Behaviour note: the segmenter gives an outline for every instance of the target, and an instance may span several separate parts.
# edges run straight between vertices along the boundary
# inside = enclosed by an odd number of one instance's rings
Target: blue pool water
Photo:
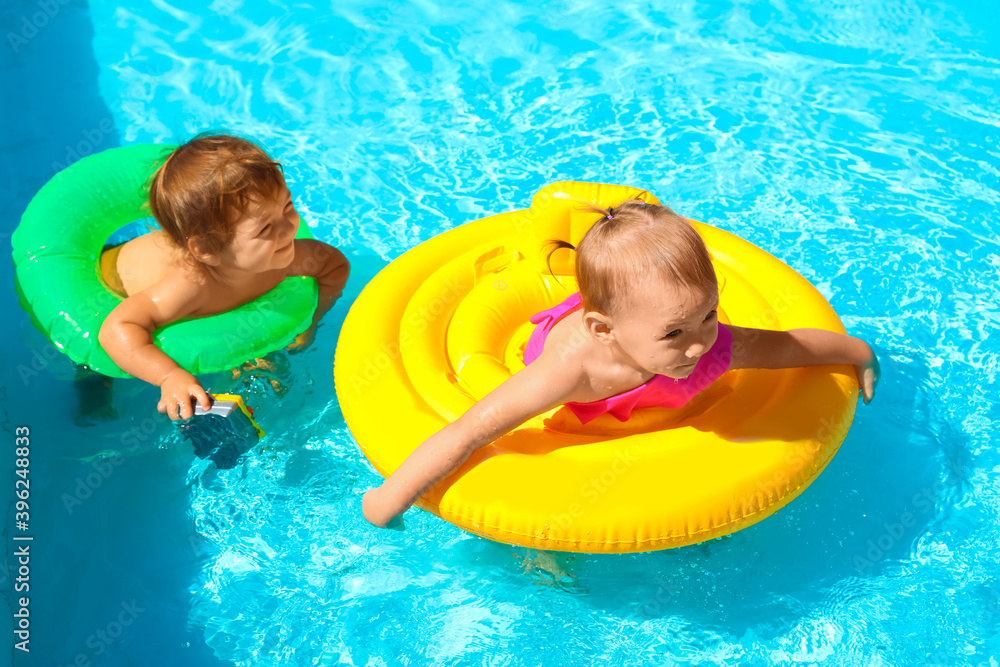
[[[31,426],[31,654],[12,651],[15,665],[566,665],[809,664],[836,665],[996,665],[1000,644],[1000,460],[993,431],[1000,423],[997,389],[1000,317],[1000,9],[976,0],[729,1],[492,3],[218,0],[135,3],[12,0],[1,7],[0,228],[6,241],[32,194],[60,167],[90,152],[124,144],[181,140],[209,128],[255,136],[283,162],[296,201],[318,237],[342,247],[355,266],[348,293],[328,316],[311,350],[235,379],[220,373],[205,383],[245,393],[269,436],[239,466],[221,471],[198,459],[154,411],[156,391],[133,382],[116,386],[117,421],[82,428],[73,423],[71,371],[16,307],[10,263],[2,265],[0,356],[1,507],[13,498],[13,426]],[[625,183],[649,189],[680,212],[734,232],[786,261],[820,288],[852,333],[874,344],[885,375],[873,404],[861,408],[838,456],[802,497],[773,517],[730,537],[682,549],[624,557],[540,553],[472,537],[426,513],[411,512],[405,533],[372,530],[360,517],[360,495],[379,480],[352,443],[333,392],[332,363],[339,325],[364,283],[405,249],[463,222],[527,205],[537,188],[564,179]],[[11,508],[0,587],[13,606],[15,527]],[[0,630],[10,639],[10,613],[1,612]]]

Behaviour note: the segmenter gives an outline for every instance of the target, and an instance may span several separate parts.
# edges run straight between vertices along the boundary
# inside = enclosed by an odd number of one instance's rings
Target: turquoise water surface
[[[0,213],[6,242],[29,199],[55,171],[91,152],[136,142],[177,142],[209,128],[254,136],[283,163],[295,201],[317,237],[339,246],[354,264],[347,294],[327,316],[312,348],[300,355],[275,354],[272,367],[204,378],[208,387],[245,394],[269,436],[230,471],[200,460],[155,410],[158,391],[134,381],[115,385],[116,421],[75,425],[71,367],[34,329],[17,305],[10,262],[3,266],[0,361],[2,503],[13,508],[13,427],[31,426],[31,654],[12,651],[14,665],[547,665],[997,665],[1000,648],[1000,460],[995,444],[1000,316],[1000,8],[993,2],[912,0],[597,2],[283,2],[279,0],[156,0],[124,7],[108,0],[16,1],[3,4]],[[429,237],[485,215],[524,207],[544,184],[566,179],[629,184],[649,189],[679,212],[738,234],[787,262],[821,289],[852,334],[872,342],[882,361],[883,381],[871,406],[861,406],[842,449],[820,478],[789,507],[747,530],[700,546],[624,557],[542,553],[481,540],[419,510],[408,515],[406,532],[374,531],[360,516],[360,494],[380,481],[351,440],[334,394],[332,364],[339,327],[362,286],[392,259]],[[14,515],[8,509],[1,588],[15,610]]]

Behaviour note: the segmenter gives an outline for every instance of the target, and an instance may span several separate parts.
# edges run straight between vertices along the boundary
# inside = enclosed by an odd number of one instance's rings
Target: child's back
[[[102,276],[112,291],[124,297],[139,293],[157,283],[182,264],[181,254],[172,245],[167,234],[159,229],[103,251],[101,259],[101,268]]]

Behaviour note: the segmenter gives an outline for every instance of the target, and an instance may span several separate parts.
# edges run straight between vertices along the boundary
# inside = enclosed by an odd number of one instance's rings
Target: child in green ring
[[[312,341],[316,324],[339,297],[349,275],[349,261],[334,246],[312,239],[294,239],[301,221],[293,203],[279,163],[250,141],[227,135],[201,135],[176,149],[152,177],[149,206],[161,229],[105,250],[101,257],[101,274],[110,288],[125,298],[106,318],[97,337],[102,347],[122,370],[162,389],[157,409],[174,420],[191,418],[195,399],[207,410],[212,402],[198,380],[153,344],[153,331],[179,319],[207,317],[232,310],[268,292],[289,276],[315,277],[319,287],[318,305],[310,328],[297,337],[290,349],[305,349]]]

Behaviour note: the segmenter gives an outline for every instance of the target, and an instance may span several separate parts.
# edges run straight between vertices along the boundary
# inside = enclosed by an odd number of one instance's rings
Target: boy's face
[[[634,361],[637,366],[653,373],[679,379],[687,378],[693,371],[700,357],[714,345],[718,334],[718,293],[707,295],[655,281],[658,285],[649,283],[634,291],[626,308],[612,320],[611,332],[623,352]]]
[[[255,273],[286,268],[294,258],[294,239],[301,221],[292,201],[288,187],[284,186],[270,199],[252,202],[245,214],[237,223],[233,240],[220,254],[222,261],[233,267]]]

